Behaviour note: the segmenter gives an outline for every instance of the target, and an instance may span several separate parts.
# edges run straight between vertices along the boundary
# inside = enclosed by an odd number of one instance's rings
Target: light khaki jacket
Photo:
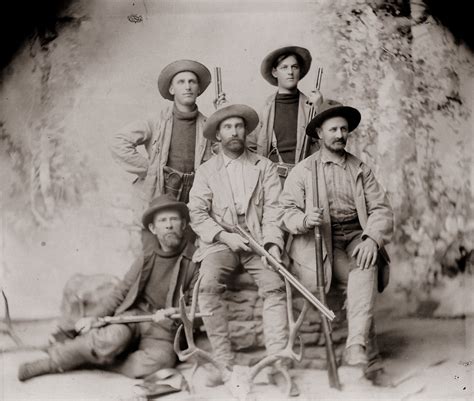
[[[324,222],[321,228],[321,234],[323,238],[323,256],[326,281],[326,292],[330,288],[332,273],[331,267],[333,263],[331,221],[329,213],[329,204],[322,165],[318,151],[295,166],[290,173],[286,181],[280,198],[281,214],[281,227],[293,235],[293,240],[290,247],[289,256],[298,263],[311,269],[316,269],[316,259],[314,237],[314,230],[307,230],[303,223],[306,211],[313,206],[312,181],[311,165],[318,160],[318,186],[320,207],[324,209],[323,214]],[[384,190],[378,183],[369,167],[352,154],[348,153],[346,162],[352,177],[351,183],[360,224],[363,230],[363,237],[367,236],[376,241],[379,249],[378,265],[379,269],[379,292],[388,284],[389,271],[388,269],[390,260],[383,246],[390,241],[393,231],[393,213]]]
[[[112,139],[111,152],[114,159],[128,172],[139,176],[133,182],[143,186],[143,197],[147,205],[155,197],[162,194],[164,189],[163,169],[167,162],[170,146],[173,121],[173,105],[160,113],[158,118],[133,122],[115,134]],[[205,116],[199,112],[196,125],[195,170],[203,162],[211,157],[211,142],[203,137],[203,130],[206,120]],[[148,157],[141,154],[136,148],[144,144]]]
[[[217,223],[221,221],[234,226],[239,223],[234,203],[229,177],[221,151],[198,168],[190,195],[189,207],[191,220],[191,226],[199,238],[199,246],[194,257],[194,261],[200,261],[208,254],[222,250],[228,249],[226,245],[216,240],[216,235],[224,229]],[[245,180],[247,197],[245,215],[246,224],[253,238],[263,245],[273,243],[283,249],[283,235],[278,222],[279,215],[278,200],[281,190],[280,180],[277,174],[275,165],[268,159],[250,152],[246,151],[245,167],[246,171]]]
[[[274,129],[275,111],[275,100],[277,93],[273,93],[266,101],[262,112],[260,116],[260,122],[256,129],[249,135],[247,142],[250,149],[255,150],[259,154],[263,156],[268,157],[271,150],[272,141]],[[306,139],[306,132],[305,132],[309,117],[310,107],[307,103],[308,97],[300,91],[298,111],[297,130],[297,142],[295,154],[295,163],[298,163],[303,157]]]

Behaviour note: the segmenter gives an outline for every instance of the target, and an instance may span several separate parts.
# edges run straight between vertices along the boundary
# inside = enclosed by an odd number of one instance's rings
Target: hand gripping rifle
[[[335,354],[331,335],[331,331],[329,323],[324,315],[321,314],[322,327],[324,333],[326,349],[328,371],[328,375],[330,387],[341,390],[341,385],[339,379]],[[314,230],[316,258],[316,282],[318,295],[324,305],[326,305],[325,288],[325,282],[323,262],[322,243],[322,239],[320,227],[317,225]],[[317,163],[317,159],[312,166],[312,183],[313,205],[319,209],[319,195],[318,186]]]
[[[219,223],[226,231],[238,234],[248,242],[248,246],[257,254],[262,257],[264,256],[273,269],[281,275],[306,299],[328,319],[331,321],[335,318],[335,314],[321,302],[302,284],[286,269],[284,265],[277,260],[261,245],[248,233],[239,225],[232,226],[222,222]]]

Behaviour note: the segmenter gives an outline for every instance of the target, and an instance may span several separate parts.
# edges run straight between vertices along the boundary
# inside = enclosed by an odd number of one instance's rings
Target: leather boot
[[[216,387],[220,385],[224,384],[230,379],[232,372],[232,367],[230,366],[223,367],[219,369],[212,365],[207,365],[205,369],[206,369],[206,373],[205,384],[206,387]]]
[[[21,364],[18,370],[18,379],[21,381],[25,381],[34,377],[47,374],[60,372],[60,370],[55,366],[50,358],[47,358]]]
[[[365,349],[363,346],[356,344],[348,347],[344,350],[343,357],[345,363],[350,366],[358,366],[367,365],[368,360]]]

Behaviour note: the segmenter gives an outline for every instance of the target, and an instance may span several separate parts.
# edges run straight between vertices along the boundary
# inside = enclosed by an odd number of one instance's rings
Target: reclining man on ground
[[[198,265],[192,261],[195,248],[185,237],[184,233],[189,221],[189,213],[186,205],[173,199],[166,195],[161,195],[153,200],[143,215],[142,220],[144,228],[142,255],[136,260],[122,281],[109,296],[101,301],[102,309],[98,316],[117,315],[133,315],[154,314],[153,321],[129,324],[115,324],[99,327],[98,319],[94,317],[85,317],[76,322],[76,330],[81,334],[74,338],[52,344],[48,349],[49,357],[20,365],[17,379],[24,381],[40,375],[63,372],[88,366],[97,366],[135,378],[144,377],[158,370],[175,366],[177,358],[173,348],[173,342],[177,327],[172,319],[166,317],[170,308],[178,306],[181,286],[187,297],[191,295],[198,276]]]

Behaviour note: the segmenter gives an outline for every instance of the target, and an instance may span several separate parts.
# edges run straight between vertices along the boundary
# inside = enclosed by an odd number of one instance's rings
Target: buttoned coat
[[[227,224],[234,225],[238,224],[238,216],[235,206],[229,177],[221,151],[199,167],[196,173],[194,183],[190,193],[190,200],[188,205],[190,212],[191,226],[199,238],[199,246],[194,259],[199,261],[209,254],[221,250],[228,249],[226,245],[218,241],[216,237],[223,229],[218,223],[222,221]],[[244,162],[246,192],[245,213],[245,222],[252,236],[262,245],[273,243],[283,249],[283,235],[278,223],[279,213],[278,197],[281,191],[281,184],[274,165],[270,160],[254,153],[246,151]]]
[[[260,118],[260,122],[256,129],[250,135],[247,142],[250,149],[256,149],[257,153],[268,158],[272,147],[272,141],[274,133],[275,107],[276,92],[266,99]],[[303,154],[307,138],[305,130],[309,119],[310,106],[307,104],[308,98],[305,94],[299,91],[299,99],[297,125],[297,141],[295,153],[295,163],[297,163],[304,158]]]
[[[143,247],[142,254],[134,262],[124,278],[111,294],[101,302],[101,308],[96,316],[105,316],[113,314],[117,315],[124,312],[132,307],[143,292],[149,279],[156,262],[158,243],[156,237],[147,231],[143,231]],[[162,308],[177,307],[181,287],[189,299],[198,275],[198,265],[191,261],[196,247],[193,244],[188,242],[175,264],[171,276],[168,288],[156,288],[156,291],[166,291],[166,304],[161,306]]]
[[[312,180],[312,165],[317,160],[318,188],[321,208],[323,208],[323,223],[321,227],[321,232],[323,240],[323,256],[326,281],[326,291],[330,289],[333,260],[331,222],[324,174],[319,150],[295,166],[290,173],[285,183],[280,199],[281,213],[281,224],[283,229],[294,235],[289,251],[289,256],[298,263],[310,269],[316,269],[315,261],[316,259],[314,237],[314,230],[308,230],[304,225],[305,213],[313,207]],[[350,171],[352,189],[359,221],[363,230],[362,238],[369,237],[376,242],[379,250],[378,261],[378,286],[380,293],[388,283],[389,271],[389,258],[383,246],[390,241],[393,231],[393,213],[384,190],[378,183],[369,167],[352,154],[347,153],[346,166]]]
[[[162,194],[164,190],[164,184],[163,169],[167,162],[170,148],[173,120],[173,105],[160,113],[159,117],[133,122],[115,134],[112,139],[111,152],[114,160],[128,172],[139,176],[133,182],[142,186],[144,200],[147,204],[154,198]],[[203,137],[203,129],[207,118],[199,112],[196,123],[195,170],[203,162],[211,158],[211,142]],[[148,157],[145,156],[136,149],[141,145],[145,147]]]

